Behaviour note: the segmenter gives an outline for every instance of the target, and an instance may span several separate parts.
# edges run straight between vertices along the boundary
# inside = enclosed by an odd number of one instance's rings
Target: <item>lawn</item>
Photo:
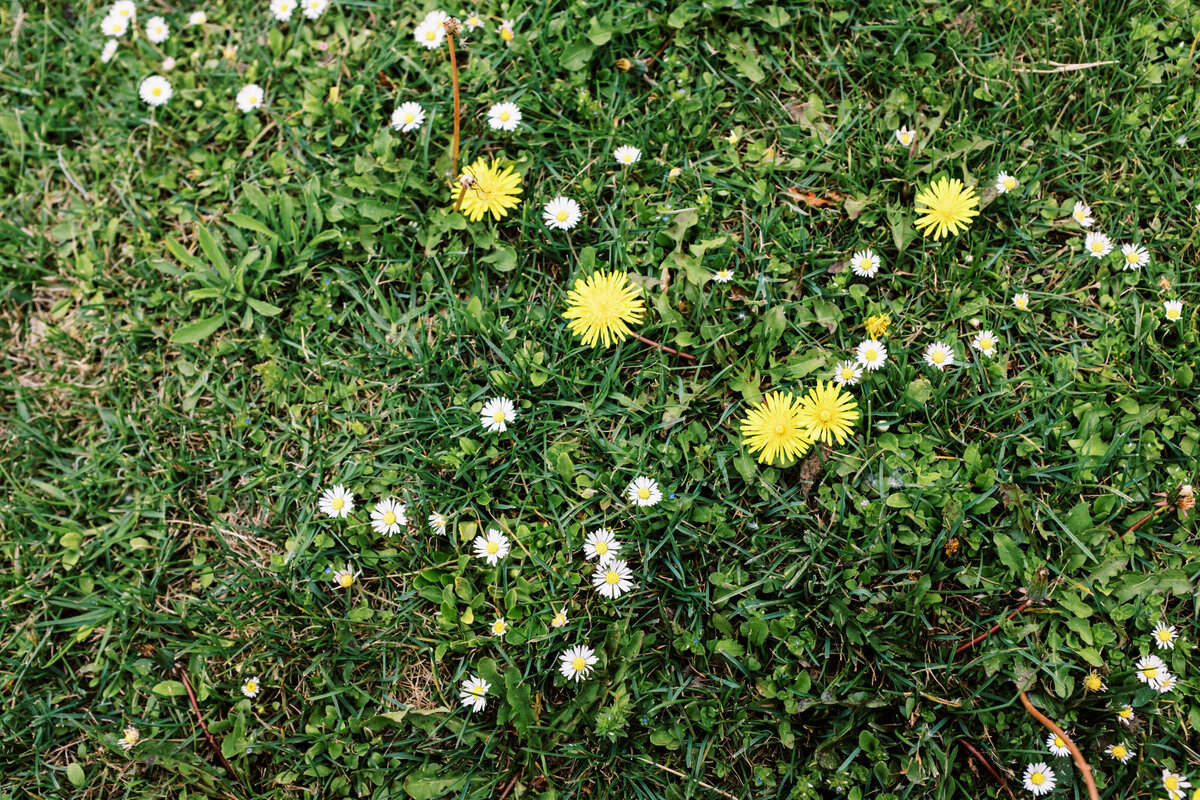
[[[543,800],[1086,797],[1189,800],[1200,779],[1198,544],[1190,486],[1197,481],[1197,426],[1200,6],[1193,3],[887,0],[482,3],[457,7],[339,0],[106,5],[64,2],[0,7],[0,147],[0,798],[482,798]],[[925,225],[954,204],[935,192],[962,187],[956,226]],[[451,51],[439,9],[464,23]]]

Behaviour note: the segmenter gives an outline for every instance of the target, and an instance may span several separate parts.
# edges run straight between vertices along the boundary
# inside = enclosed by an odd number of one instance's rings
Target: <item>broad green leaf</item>
[[[167,697],[172,697],[183,696],[187,694],[186,688],[182,682],[171,680],[159,682],[153,687],[152,692],[157,695]]]
[[[223,252],[213,237],[204,226],[199,226],[197,230],[197,237],[201,250],[226,284],[231,281],[232,276],[229,264]]]
[[[190,323],[180,328],[170,337],[170,341],[175,344],[191,344],[203,340],[217,331],[227,320],[227,315],[217,315]]]
[[[225,219],[239,227],[259,233],[273,240],[278,240],[278,235],[263,223],[258,220],[241,213],[231,212],[226,215]]]
[[[278,316],[282,311],[282,309],[270,303],[252,298],[247,298],[248,305],[256,312],[264,316],[271,317]]]
[[[83,769],[77,762],[73,762],[67,766],[66,771],[67,777],[71,784],[77,788],[82,787],[86,781],[86,777]]]
[[[1024,571],[1024,556],[1013,540],[1005,534],[1001,533],[993,536],[1000,560],[1009,570],[1012,574],[1020,576]]]

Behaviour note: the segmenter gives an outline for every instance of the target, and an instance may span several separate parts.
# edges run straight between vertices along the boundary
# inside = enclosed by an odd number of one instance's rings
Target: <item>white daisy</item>
[[[264,102],[263,92],[261,88],[256,84],[251,83],[241,88],[236,97],[236,102],[238,109],[244,113],[248,113],[263,106]]]
[[[123,731],[123,736],[117,741],[123,750],[128,751],[140,741],[140,733],[136,727],[128,726]]]
[[[626,495],[630,502],[640,507],[647,507],[655,505],[662,500],[662,494],[656,480],[643,476],[638,476],[626,487]]]
[[[510,102],[496,103],[488,110],[488,124],[494,130],[515,131],[522,119],[522,114],[518,106]]]
[[[682,173],[682,169],[679,167],[672,167],[668,173],[668,179],[671,180],[677,179]]]
[[[1164,301],[1164,318],[1170,321],[1176,321],[1181,319],[1183,305],[1182,301]]]
[[[501,39],[510,47],[515,37],[514,26],[514,21],[510,19],[502,19],[498,29]]]
[[[998,194],[1003,194],[1016,189],[1019,184],[1016,178],[1006,172],[1002,171],[998,174],[994,188]]]
[[[327,489],[321,496],[319,500],[319,509],[328,516],[336,518],[344,518],[352,512],[354,507],[354,496],[342,485],[335,485],[331,489]]]
[[[1128,243],[1121,246],[1122,257],[1123,255],[1122,264],[1123,269],[1136,269],[1146,265],[1150,262],[1150,256],[1146,247],[1135,244]]]
[[[124,18],[128,20],[132,20],[136,18],[136,4],[131,0],[117,0],[111,7],[109,13],[110,15]]]
[[[240,689],[243,695],[252,699],[258,695],[261,689],[258,677],[252,677],[245,681]]]
[[[946,344],[939,341],[928,346],[924,355],[924,359],[927,364],[941,370],[953,364],[955,360],[953,350]]]
[[[1112,252],[1113,248],[1112,242],[1107,235],[1097,231],[1086,233],[1084,244],[1084,248],[1088,255],[1097,259],[1102,258]]]
[[[422,106],[416,102],[409,101],[402,104],[395,109],[391,116],[391,125],[395,130],[406,133],[418,129],[423,123],[426,117],[426,113]]]
[[[612,560],[597,565],[593,578],[594,587],[604,596],[610,599],[616,599],[633,587],[632,574],[626,561]]]
[[[1063,739],[1056,734],[1051,733],[1047,738],[1046,745],[1051,754],[1058,757],[1065,757],[1070,755],[1070,751]]]
[[[141,82],[139,89],[139,94],[146,103],[152,106],[161,106],[169,100],[173,93],[171,85],[165,77],[155,75],[148,77]]]
[[[978,333],[971,341],[971,346],[985,356],[992,357],[997,351],[997,340],[993,331],[989,330],[985,330]]]
[[[436,9],[427,13],[422,22],[435,27],[440,30],[444,31],[444,24],[449,18],[449,14],[442,10]]]
[[[348,589],[352,587],[361,574],[361,570],[357,571],[352,570],[350,566],[333,572],[331,577],[336,585],[344,589]]]
[[[295,9],[296,5],[295,0],[271,0],[269,10],[277,21],[284,22],[289,21]]]
[[[570,230],[578,224],[582,216],[580,206],[575,200],[562,196],[557,196],[545,204],[543,211],[543,216],[545,223],[548,228],[560,230]]]
[[[861,377],[862,369],[860,365],[855,361],[843,361],[836,366],[834,374],[834,381],[840,386],[853,385],[857,384]]]
[[[600,564],[614,558],[622,546],[611,531],[602,527],[586,536],[584,547],[584,556],[586,560],[597,558]]]
[[[895,138],[903,146],[909,146],[912,142],[916,132],[907,128],[903,124],[900,128],[894,131]]]
[[[617,148],[614,152],[614,156],[618,163],[624,165],[631,165],[636,163],[640,160],[641,152],[639,148],[625,145]]]
[[[371,525],[376,532],[389,537],[402,531],[407,524],[406,511],[406,506],[391,498],[386,498],[377,504],[371,514]]]
[[[1170,625],[1160,620],[1157,624],[1153,632],[1153,638],[1156,648],[1160,649],[1174,649],[1175,645],[1175,641],[1178,637],[1178,632],[1176,626]]]
[[[1071,215],[1074,221],[1083,227],[1090,227],[1094,222],[1090,207],[1081,201],[1076,201]]]
[[[566,650],[560,657],[560,672],[566,679],[573,679],[577,682],[588,677],[598,659],[591,648],[581,645]]]
[[[161,67],[164,72],[168,72],[174,69],[176,65],[176,60],[172,57],[168,57],[163,60]]]
[[[491,635],[500,637],[504,636],[508,629],[508,626],[503,617],[497,617],[490,627]]]
[[[551,621],[551,626],[556,629],[563,627],[567,624],[568,620],[565,607],[555,613]]]
[[[1137,678],[1141,683],[1152,684],[1156,683],[1159,678],[1166,671],[1164,662],[1157,656],[1153,655],[1149,655],[1138,660],[1135,665]]]
[[[868,339],[859,344],[856,348],[855,353],[857,361],[866,371],[876,371],[885,364],[887,356],[887,349],[883,343],[874,339]]]
[[[311,20],[318,20],[328,7],[329,0],[302,0],[304,16]]]
[[[157,44],[166,41],[169,37],[169,27],[163,17],[156,16],[149,19],[146,24],[145,33],[147,39],[151,42]]]
[[[201,10],[193,12],[189,15],[188,22],[188,26],[197,26],[207,24],[207,17],[206,12]]]
[[[444,40],[445,36],[444,28],[439,24],[431,24],[426,20],[417,25],[414,31],[414,37],[416,41],[431,50],[439,47]]]
[[[1190,781],[1181,774],[1173,773],[1164,768],[1162,778],[1162,786],[1174,800],[1182,800],[1185,796],[1185,789],[1191,788]]]
[[[492,398],[487,401],[481,410],[481,421],[486,431],[494,433],[506,431],[508,424],[514,421],[517,415],[513,402],[506,398]]]
[[[734,269],[726,268],[716,271],[713,275],[712,280],[718,283],[723,283],[721,284],[729,283],[732,279],[734,275]]]
[[[1028,765],[1024,773],[1023,780],[1026,790],[1037,796],[1049,793],[1055,788],[1056,780],[1053,770],[1043,762]]]
[[[1132,758],[1132,754],[1124,743],[1118,743],[1107,746],[1105,753],[1122,763],[1126,763]]]
[[[447,536],[447,520],[442,514],[434,512],[430,514],[427,519],[429,526],[433,532],[439,535]]]
[[[1117,716],[1120,723],[1126,726],[1132,725],[1135,721],[1136,717],[1131,707],[1125,706],[1120,709],[1117,713]]]
[[[495,529],[488,529],[486,536],[477,536],[473,542],[475,558],[486,559],[489,566],[495,566],[499,560],[507,556],[510,551],[510,545],[506,535]]]
[[[118,43],[116,39],[111,38],[107,40],[100,57],[103,63],[107,63],[111,61],[115,54],[118,48]]]
[[[854,274],[860,277],[873,278],[881,267],[881,259],[870,249],[855,252],[852,257],[850,263],[851,268]]]
[[[101,23],[102,30],[106,36],[113,37],[120,37],[124,35],[128,28],[129,22],[128,18],[110,14],[103,19]]]
[[[490,689],[490,683],[482,679],[477,675],[473,675],[461,684],[460,697],[463,706],[474,712],[483,711],[486,706],[486,696]]]
[[[472,13],[467,16],[464,23],[468,31],[474,31],[484,26],[484,22],[478,13]]]
[[[1156,691],[1162,694],[1172,691],[1176,688],[1178,681],[1169,671],[1161,670],[1156,681],[1151,681],[1150,684]]]
[[[1018,293],[1013,296],[1012,303],[1014,307],[1020,310],[1028,310],[1030,302],[1029,294],[1025,293]]]

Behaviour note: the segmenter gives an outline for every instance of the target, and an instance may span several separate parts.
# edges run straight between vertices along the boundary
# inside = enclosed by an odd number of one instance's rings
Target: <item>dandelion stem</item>
[[[668,353],[676,355],[693,361],[697,360],[695,356],[681,352],[672,348],[644,337],[634,332],[633,336],[644,343],[662,350]]]
[[[448,33],[447,38],[450,59],[453,96],[453,129],[452,152],[452,176],[458,176],[458,160],[460,141],[460,95],[456,53],[454,45],[454,36]],[[459,204],[463,201],[460,193]]]
[[[461,185],[460,189],[460,193],[457,200],[454,208],[454,212],[457,213],[460,209],[465,197],[466,192],[468,187],[465,185]]]
[[[241,777],[234,769],[209,731],[204,720],[197,701],[196,696],[184,669],[180,666],[178,673],[189,697],[190,703],[202,732],[213,749],[224,768],[232,778],[240,782]]]
[[[1129,528],[1126,532],[1127,535],[1136,531],[1143,525],[1157,515],[1174,507],[1168,505],[1155,509],[1141,519]]]
[[[972,756],[976,758],[997,783],[1001,786],[1009,797],[1015,800],[1015,796],[1004,778],[987,759],[973,744],[963,737],[958,737],[957,742],[967,749]]]
[[[1035,708],[1023,690],[1019,690],[1019,698],[1029,714],[1045,727],[1062,740],[1071,753],[1078,771],[1082,774],[1090,800],[1099,800],[1099,796],[1089,764],[1079,749],[1059,726]]]
[[[989,630],[962,644],[956,649],[955,655],[960,654],[966,650],[981,642],[1000,629],[1003,623],[1012,619],[1031,604],[1031,600],[1025,599],[1016,609],[1006,616],[1004,620],[990,628]]]

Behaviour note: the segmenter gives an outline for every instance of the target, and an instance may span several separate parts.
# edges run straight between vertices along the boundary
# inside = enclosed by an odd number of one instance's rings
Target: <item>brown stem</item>
[[[958,737],[957,742],[968,750],[980,763],[992,777],[1004,790],[1009,797],[1015,800],[1015,796],[1005,779],[973,744],[963,737]]]
[[[513,789],[519,778],[520,773],[516,772],[513,776],[506,787],[498,797],[497,800],[505,800]]]
[[[1126,535],[1135,532],[1143,525],[1157,515],[1172,508],[1172,506],[1163,506],[1165,507],[1155,509],[1137,522],[1126,531]]]
[[[998,623],[984,633],[977,636],[969,641],[962,644],[955,650],[955,656],[971,648],[999,630],[1003,623],[1012,619],[1031,604],[1031,600],[1025,599],[1016,609],[1006,616],[1002,622]]]
[[[462,185],[460,189],[460,193],[457,200],[454,208],[454,212],[457,213],[460,209],[466,194],[467,189],[467,185]]]
[[[187,692],[193,710],[199,725],[202,731],[224,768],[233,779],[240,781],[240,777],[226,758],[208,729],[201,713],[195,694],[185,671],[181,666],[178,672]]]
[[[644,337],[634,332],[633,336],[644,343],[660,349],[664,351],[693,361],[697,360],[695,356],[681,352],[672,348]]]
[[[452,174],[456,179],[458,175],[458,161],[460,138],[460,102],[459,81],[455,48],[454,43],[454,36],[447,34],[447,40],[449,49],[453,94],[453,117],[452,166]]]
[[[1070,752],[1078,770],[1082,774],[1090,800],[1099,800],[1099,794],[1089,765],[1079,749],[1060,727],[1034,707],[1023,690],[1019,692],[1019,697],[1026,710],[1040,723],[1063,741]]]

